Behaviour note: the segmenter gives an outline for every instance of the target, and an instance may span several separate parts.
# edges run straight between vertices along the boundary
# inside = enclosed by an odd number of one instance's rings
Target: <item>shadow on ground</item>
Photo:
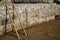
[[[21,30],[21,34],[20,32],[21,39],[17,39],[16,34],[11,32],[10,32],[7,34],[0,37],[0,40],[60,40],[60,19],[56,19],[58,20],[54,20],[47,22],[46,22],[32,26],[31,27],[26,29],[28,34],[28,36],[27,38]]]

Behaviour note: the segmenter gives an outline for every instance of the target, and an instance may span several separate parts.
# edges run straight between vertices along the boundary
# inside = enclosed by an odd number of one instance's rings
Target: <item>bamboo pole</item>
[[[26,30],[25,30],[22,22],[21,21],[19,16],[15,7],[15,4],[14,7],[14,11],[16,14],[18,19],[19,19],[21,27],[23,30],[26,36],[27,36],[27,34]]]
[[[16,25],[15,23],[12,19],[12,18],[9,20],[13,22],[12,23],[11,25],[13,25],[18,38],[19,40],[20,38],[20,37],[16,28],[15,29]],[[9,14],[9,18],[10,16],[11,18],[11,13],[9,13],[9,9],[7,9]]]

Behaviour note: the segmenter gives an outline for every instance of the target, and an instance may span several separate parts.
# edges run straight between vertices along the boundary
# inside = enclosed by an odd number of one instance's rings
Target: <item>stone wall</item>
[[[50,20],[54,20],[55,19],[55,15],[60,15],[60,11],[59,13],[60,9],[60,5],[58,5],[54,3],[50,4],[42,3],[38,3],[34,4],[15,4],[15,9],[16,9],[21,21],[24,25],[25,29],[26,27],[26,23],[28,27],[34,25],[38,23],[39,24],[43,22],[46,22]],[[5,29],[4,24],[4,23],[6,16],[6,8],[4,5],[0,6],[0,20],[1,18],[0,23],[1,27],[0,25],[0,35],[3,31],[4,33],[4,27]],[[19,27],[19,23],[20,23],[17,17],[16,12],[14,12],[15,18],[15,20],[14,20],[17,26],[16,25],[17,30],[21,29],[21,27]],[[8,23],[7,26],[7,32],[12,30],[12,27],[10,23]],[[9,11],[11,14],[12,16],[13,12],[13,5],[12,5],[8,6],[8,7],[10,11]],[[6,18],[9,19],[9,16]],[[3,22],[3,25],[1,25],[2,24]]]

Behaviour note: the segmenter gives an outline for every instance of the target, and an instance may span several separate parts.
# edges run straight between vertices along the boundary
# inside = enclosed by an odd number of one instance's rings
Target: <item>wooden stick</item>
[[[27,33],[25,29],[24,28],[23,23],[22,23],[18,14],[14,6],[14,13],[15,11],[18,19],[19,19],[21,27],[23,30],[26,36],[27,36]]]
[[[18,38],[19,40],[20,37],[16,28],[15,27],[16,25],[12,19],[12,17],[10,21],[12,21],[12,24],[10,25],[13,25]],[[9,10],[8,8],[9,17],[11,17],[10,12],[9,14]]]

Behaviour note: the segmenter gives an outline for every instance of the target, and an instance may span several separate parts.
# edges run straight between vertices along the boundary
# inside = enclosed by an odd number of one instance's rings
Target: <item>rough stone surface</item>
[[[16,20],[14,20],[17,26],[16,25],[17,30],[21,29],[22,28],[17,25],[20,25],[18,24],[22,22],[23,24],[24,22],[24,26],[26,29],[26,23],[28,27],[29,26],[34,25],[38,23],[39,23],[39,24],[43,22],[47,22],[47,21],[55,19],[55,15],[59,15],[60,11],[59,13],[60,9],[60,5],[58,5],[54,3],[50,4],[38,3],[36,4],[15,4],[15,8],[17,11],[18,16],[19,15],[21,22],[19,22],[18,17],[17,19],[16,11],[14,11],[14,14],[16,18],[14,19]],[[0,6],[0,18],[1,16],[0,20],[1,18],[0,25],[1,25],[2,21],[1,23],[2,20],[5,20],[6,16],[5,13],[6,15],[6,9],[4,5],[2,6]],[[11,5],[9,6],[8,7],[10,11],[9,11],[12,16],[13,12],[13,6]],[[10,23],[7,25],[7,30],[10,31],[12,30],[12,27]],[[3,25],[1,26],[0,26],[0,29],[2,27],[3,28],[4,28],[4,25]],[[7,18],[9,19],[9,15]],[[10,27],[9,28],[9,26],[10,26]],[[2,30],[3,30],[3,29],[2,29]]]

